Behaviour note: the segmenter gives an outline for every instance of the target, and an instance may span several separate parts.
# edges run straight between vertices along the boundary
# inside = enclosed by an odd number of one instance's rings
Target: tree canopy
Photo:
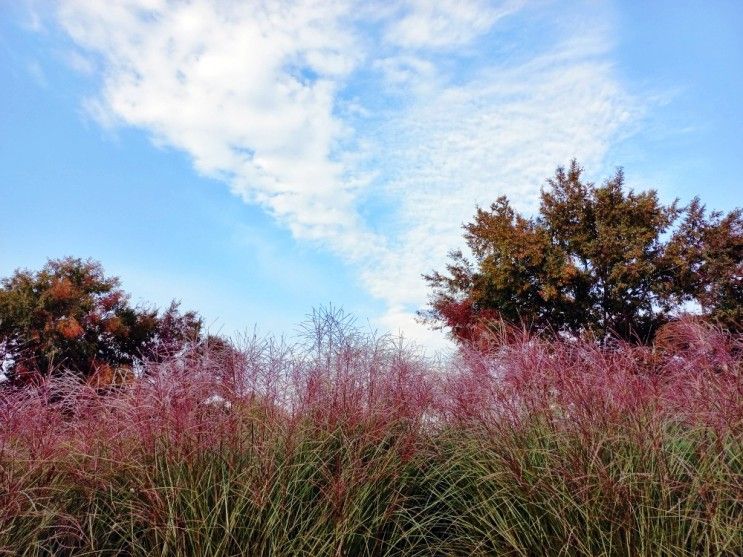
[[[117,277],[106,277],[100,263],[69,257],[49,260],[39,272],[20,270],[0,282],[0,346],[4,353],[5,371],[12,382],[22,384],[63,371],[73,373],[83,378],[105,375],[111,376],[117,369],[130,369],[138,358],[159,358],[200,335],[201,321],[194,312],[181,313],[175,301],[162,313],[155,309],[132,306]]]
[[[473,221],[463,226],[471,258],[458,251],[451,252],[446,271],[423,275],[433,290],[428,311],[422,313],[423,318],[439,327],[446,327],[457,340],[471,340],[494,320],[521,325],[537,331],[558,334],[612,336],[626,340],[648,342],[658,328],[684,309],[695,306],[702,315],[738,331],[743,317],[743,214],[739,208],[726,214],[707,211],[698,198],[682,208],[677,201],[665,206],[654,190],[638,192],[626,188],[622,169],[599,186],[584,180],[582,168],[574,159],[567,168],[559,167],[543,189],[538,213],[530,218],[515,211],[506,197],[499,197],[488,209],[478,208]]]

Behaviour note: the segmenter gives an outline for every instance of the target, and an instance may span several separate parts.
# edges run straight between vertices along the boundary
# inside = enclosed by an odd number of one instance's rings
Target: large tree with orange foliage
[[[434,272],[424,277],[433,289],[430,309],[421,315],[436,326],[448,328],[457,340],[472,340],[493,322],[504,322],[527,327],[534,331],[578,335],[587,333],[603,338],[612,336],[632,341],[649,342],[658,328],[683,309],[695,304],[703,315],[739,331],[743,314],[743,216],[739,208],[727,214],[708,212],[697,198],[684,208],[675,203],[664,205],[653,190],[638,193],[626,189],[621,169],[599,187],[583,179],[583,169],[574,160],[567,169],[559,167],[542,192],[539,213],[532,218],[516,213],[506,197],[501,197],[487,209],[478,208],[473,222],[464,225],[465,239],[474,259],[467,258],[461,251],[453,252],[446,273]]]
[[[71,372],[83,378],[89,378],[102,372],[110,375],[112,370],[130,368],[138,358],[158,358],[200,335],[201,321],[193,312],[181,313],[174,302],[162,315],[155,309],[132,307],[117,278],[105,276],[101,265],[95,261],[69,258],[51,260],[38,272],[19,270],[0,283],[0,346],[5,352],[5,372],[13,383],[24,384],[60,372]]]

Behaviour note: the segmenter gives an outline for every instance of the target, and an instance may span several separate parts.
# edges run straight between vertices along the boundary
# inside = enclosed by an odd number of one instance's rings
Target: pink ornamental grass
[[[37,555],[104,547],[141,555],[170,548],[175,554],[268,554],[280,547],[286,552],[329,554],[398,554],[527,553],[539,547],[590,555],[620,542],[633,549],[672,547],[674,554],[722,554],[736,545],[739,520],[734,494],[739,486],[742,421],[740,345],[737,338],[695,323],[681,323],[656,347],[605,346],[585,341],[549,341],[513,334],[504,342],[465,347],[445,364],[431,362],[400,341],[347,330],[345,321],[327,315],[314,327],[307,343],[294,345],[253,336],[238,344],[210,343],[193,346],[168,360],[147,365],[135,381],[106,387],[82,384],[70,376],[0,395],[0,547],[39,547]]]

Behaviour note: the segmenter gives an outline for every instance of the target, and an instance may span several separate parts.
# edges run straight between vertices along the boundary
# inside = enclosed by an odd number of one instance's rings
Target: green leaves
[[[613,336],[632,341],[649,342],[657,329],[692,300],[697,302],[706,316],[739,330],[743,309],[743,219],[741,211],[707,214],[697,198],[688,206],[680,209],[676,201],[665,206],[653,190],[638,193],[626,189],[621,168],[600,187],[582,179],[583,170],[574,159],[567,169],[559,167],[542,193],[539,214],[530,219],[515,212],[505,197],[501,197],[486,210],[478,208],[473,222],[464,225],[464,237],[475,259],[474,263],[457,253],[448,267],[449,276],[436,273],[424,276],[434,290],[430,310],[423,318],[449,328],[458,340],[471,340],[493,317],[543,332]]]
[[[126,294],[121,290],[118,278],[105,276],[101,265],[94,261],[69,258],[50,260],[39,272],[20,270],[0,283],[0,345],[10,351],[13,362],[10,372],[11,379],[19,383],[33,382],[41,376],[67,371],[86,379],[98,373],[114,376],[116,370],[128,369],[137,358],[155,356],[164,349],[170,351],[187,341],[198,339],[201,323],[195,313],[180,314],[175,303],[160,317],[157,310],[131,307]]]

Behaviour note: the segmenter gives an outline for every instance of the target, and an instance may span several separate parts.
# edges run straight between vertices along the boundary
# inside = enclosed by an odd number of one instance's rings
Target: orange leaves
[[[101,298],[100,303],[101,308],[106,311],[109,311],[115,308],[122,301],[124,296],[122,292],[118,291],[114,291],[106,295]]]
[[[427,321],[449,328],[456,339],[468,341],[471,325],[482,319],[484,309],[494,310],[502,318],[515,325],[525,324],[549,335],[558,332],[578,336],[589,333],[603,339],[611,336],[635,343],[649,343],[658,328],[685,310],[684,303],[696,300],[702,314],[734,331],[740,331],[743,313],[741,270],[743,266],[743,210],[737,209],[727,215],[715,212],[706,217],[703,205],[696,199],[686,208],[661,203],[655,191],[637,193],[624,187],[624,175],[620,169],[601,186],[582,180],[583,169],[573,160],[568,168],[559,167],[542,194],[538,215],[531,217],[516,213],[506,197],[499,197],[489,210],[478,208],[473,221],[464,225],[464,238],[474,259],[470,262],[460,251],[452,253],[446,274],[436,272],[423,276],[434,290]],[[466,300],[468,307],[455,305]]]
[[[87,384],[95,388],[103,388],[113,384],[115,375],[112,367],[108,364],[104,362],[94,362],[92,366],[95,370],[91,376],[87,379]]]
[[[77,339],[83,336],[85,332],[83,328],[75,318],[71,317],[65,317],[58,321],[55,328],[58,333],[66,339],[71,340]]]
[[[115,336],[120,335],[126,332],[126,328],[123,323],[121,319],[117,317],[112,317],[112,318],[105,320],[103,324],[103,329],[107,332]]]
[[[546,301],[552,300],[557,298],[559,294],[558,290],[552,285],[544,285],[540,290],[539,294],[542,299]]]
[[[55,280],[47,291],[47,293],[52,300],[61,302],[73,299],[76,295],[75,287],[69,279],[63,276],[62,278]]]
[[[104,367],[99,372],[97,367],[103,361],[114,369],[129,364],[146,353],[148,357],[153,357],[165,338],[168,344],[162,355],[178,352],[179,347],[198,338],[200,327],[199,318],[191,312],[181,315],[174,306],[160,318],[158,310],[130,307],[126,293],[120,289],[117,277],[106,277],[100,264],[90,260],[65,258],[49,260],[39,272],[17,271],[11,278],[0,280],[0,343],[9,338],[14,339],[15,353],[22,353],[41,373],[49,375],[71,372],[86,379],[96,372],[104,383],[108,374]],[[19,358],[15,358],[8,375],[11,381],[20,380]]]
[[[568,283],[574,279],[579,275],[579,269],[575,265],[568,263],[562,267],[561,272],[561,278],[563,282]]]
[[[131,384],[135,376],[130,366],[120,366],[114,367],[105,362],[94,360],[92,364],[94,371],[90,377],[86,381],[87,385],[97,389],[104,389],[113,386]]]

